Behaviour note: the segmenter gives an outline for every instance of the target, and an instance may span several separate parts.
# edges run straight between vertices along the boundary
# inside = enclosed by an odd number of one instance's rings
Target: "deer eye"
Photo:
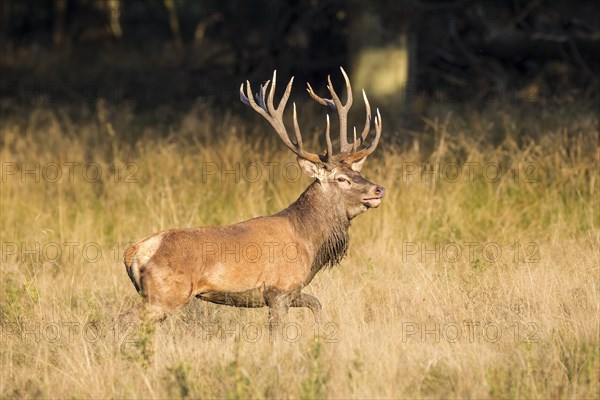
[[[343,177],[338,177],[337,180],[340,183],[344,183],[351,184],[351,183],[347,178]]]

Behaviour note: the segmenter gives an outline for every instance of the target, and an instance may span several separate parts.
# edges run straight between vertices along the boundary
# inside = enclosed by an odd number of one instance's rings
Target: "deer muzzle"
[[[385,193],[385,188],[384,188],[380,186],[376,186],[373,190],[372,192],[372,196],[368,197],[362,199],[362,204],[366,206],[368,208],[377,208],[380,204]]]

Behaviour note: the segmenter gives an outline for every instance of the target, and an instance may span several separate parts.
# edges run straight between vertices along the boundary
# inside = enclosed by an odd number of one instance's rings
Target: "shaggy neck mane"
[[[303,192],[299,198],[286,209],[277,214],[288,217],[301,236],[307,238],[311,249],[315,250],[315,257],[311,268],[314,274],[324,267],[332,267],[340,263],[347,252],[349,244],[348,230],[350,223],[345,211],[340,205],[338,201],[324,194],[318,181],[315,181]]]

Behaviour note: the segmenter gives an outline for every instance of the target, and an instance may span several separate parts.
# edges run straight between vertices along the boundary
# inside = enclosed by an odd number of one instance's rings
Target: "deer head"
[[[327,150],[322,154],[311,153],[304,150],[295,103],[293,105],[293,123],[295,142],[290,139],[283,121],[283,113],[291,92],[294,78],[291,78],[277,107],[273,106],[276,87],[276,70],[271,80],[263,84],[257,94],[253,96],[250,82],[246,81],[245,94],[243,83],[240,88],[241,101],[252,108],[269,122],[286,146],[297,155],[297,160],[303,172],[308,176],[316,179],[324,196],[328,198],[332,206],[343,209],[349,220],[370,208],[378,207],[385,193],[384,188],[365,179],[360,173],[366,159],[376,148],[380,139],[382,128],[381,116],[378,109],[374,120],[375,138],[371,144],[361,149],[370,131],[371,125],[371,109],[366,94],[363,89],[363,96],[366,108],[366,119],[364,128],[359,137],[354,126],[352,144],[348,143],[347,122],[347,115],[353,101],[351,84],[344,69],[340,68],[346,84],[347,92],[347,100],[343,105],[328,76],[328,87],[332,99],[322,98],[316,94],[308,82],[307,91],[314,100],[330,109],[338,111],[340,152],[334,155],[330,133],[330,119],[327,113],[325,134]]]

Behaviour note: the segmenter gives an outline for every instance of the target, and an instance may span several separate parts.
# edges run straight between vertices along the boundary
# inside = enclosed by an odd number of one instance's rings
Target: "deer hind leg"
[[[144,306],[142,304],[138,304],[122,313],[117,316],[117,322],[120,327],[124,327],[136,324],[140,322]]]
[[[162,290],[158,292],[149,292],[144,294],[143,308],[143,312],[142,316],[147,320],[161,322],[163,321],[171,314],[187,305],[193,297],[188,290],[180,290],[184,288],[171,288],[168,290]]]
[[[167,307],[164,307],[158,304],[149,304],[146,300],[144,302],[133,307],[118,316],[118,323],[121,327],[125,327],[134,325],[136,326],[144,322],[163,322],[173,310]]]
[[[322,306],[317,298],[309,294],[299,293],[299,295],[292,300],[291,305],[293,307],[304,307],[308,308],[312,311],[315,321],[315,323],[319,324],[321,320],[321,314]]]
[[[162,322],[167,316],[169,312],[161,307],[150,306],[144,302],[143,304],[139,304],[126,311],[118,316],[118,323],[120,327],[125,328],[131,326],[137,326],[144,322]]]
[[[139,322],[143,320],[161,322],[170,314],[180,309],[189,303],[193,297],[192,293],[193,289],[192,284],[184,279],[165,279],[166,274],[154,265],[148,265],[141,268],[139,281],[140,293],[143,299],[143,302],[125,313],[128,320],[134,322]]]

